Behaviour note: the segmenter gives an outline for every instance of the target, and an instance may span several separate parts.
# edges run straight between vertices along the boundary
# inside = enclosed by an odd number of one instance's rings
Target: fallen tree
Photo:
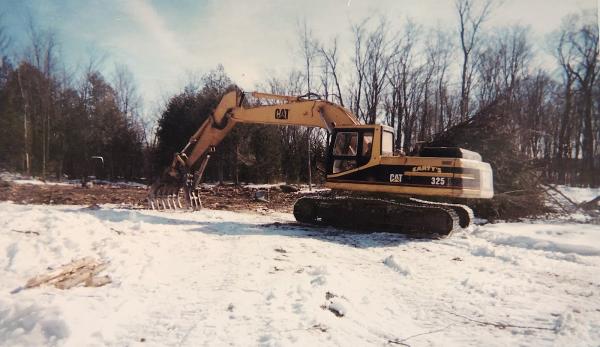
[[[511,108],[506,98],[499,98],[490,104],[484,107],[471,118],[436,135],[424,146],[436,146],[462,147],[480,153],[484,161],[489,162],[493,170],[495,197],[490,200],[471,200],[467,202],[475,211],[478,216],[491,220],[502,219],[511,220],[520,218],[537,216],[552,211],[545,205],[545,190],[542,186],[541,168],[526,156],[520,152],[517,143],[517,137],[509,112]]]

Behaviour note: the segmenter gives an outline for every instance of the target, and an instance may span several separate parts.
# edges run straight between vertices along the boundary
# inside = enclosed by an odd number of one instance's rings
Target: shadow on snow
[[[404,235],[384,232],[371,231],[367,232],[334,228],[334,227],[305,225],[293,222],[282,223],[278,222],[263,224],[259,224],[230,221],[202,221],[190,220],[161,216],[147,215],[142,212],[133,210],[121,210],[101,209],[97,210],[82,209],[72,212],[83,212],[91,215],[101,220],[113,222],[136,221],[156,225],[192,225],[198,227],[185,230],[204,234],[238,236],[248,235],[283,236],[297,238],[310,238],[357,248],[386,247],[395,246],[412,242],[426,242],[425,240],[410,238]]]

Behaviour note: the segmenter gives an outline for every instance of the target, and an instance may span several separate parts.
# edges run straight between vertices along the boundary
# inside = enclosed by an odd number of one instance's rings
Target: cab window
[[[382,143],[381,154],[385,156],[389,156],[393,155],[393,133],[388,131],[383,131],[382,134]]]
[[[333,154],[337,156],[354,156],[357,154],[358,132],[339,132],[336,137]]]
[[[333,168],[332,172],[335,174],[353,169],[357,167],[357,162],[356,158],[358,149],[358,132],[339,132],[336,136],[333,150],[333,154],[335,158],[333,162]]]
[[[335,159],[333,165],[333,172],[334,174],[350,170],[356,168],[357,166],[356,160],[352,159],[353,160],[345,159]]]

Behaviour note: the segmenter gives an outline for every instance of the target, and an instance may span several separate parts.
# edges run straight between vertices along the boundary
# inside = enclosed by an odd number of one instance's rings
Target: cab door
[[[371,159],[373,143],[373,129],[368,128],[364,129],[358,129],[336,129],[332,136],[328,151],[328,174],[336,174],[355,169],[368,163]]]

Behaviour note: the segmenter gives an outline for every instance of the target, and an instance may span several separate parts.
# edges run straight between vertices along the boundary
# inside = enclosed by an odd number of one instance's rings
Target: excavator
[[[314,127],[326,129],[328,136],[326,175],[325,186],[331,188],[331,193],[323,195],[308,195],[300,198],[294,205],[293,212],[297,221],[303,224],[324,225],[345,228],[389,231],[416,237],[435,238],[447,237],[456,230],[468,227],[473,217],[472,209],[462,204],[435,202],[430,199],[488,199],[493,197],[493,177],[490,165],[484,162],[478,153],[457,147],[423,147],[416,157],[394,152],[394,133],[391,127],[379,124],[363,125],[348,109],[312,94],[300,96],[288,96],[255,92],[245,93],[240,90],[234,90],[224,95],[214,111],[191,137],[185,147],[175,154],[171,164],[151,187],[148,197],[149,204],[153,209],[202,208],[198,188],[208,161],[217,146],[236,124],[243,123]],[[244,98],[249,94],[256,100],[271,100],[270,104],[248,105]]]

